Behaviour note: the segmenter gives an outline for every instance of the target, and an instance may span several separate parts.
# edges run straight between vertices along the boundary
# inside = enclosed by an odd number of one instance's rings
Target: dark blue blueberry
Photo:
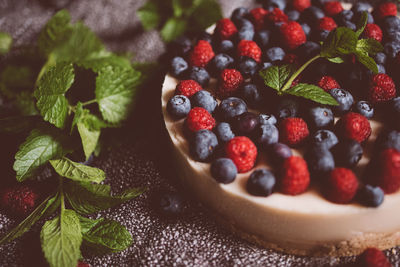
[[[386,17],[381,21],[380,26],[383,32],[383,35],[386,41],[394,41],[399,40],[400,22],[400,18],[399,18],[396,16],[389,16],[387,17]]]
[[[333,113],[331,109],[327,107],[323,107],[317,106],[309,109],[307,113],[307,117],[308,125],[313,129],[318,129],[333,126],[334,120],[334,118]]]
[[[371,119],[374,115],[374,109],[370,103],[366,101],[358,101],[354,106],[354,112],[356,112],[364,116],[368,119]]]
[[[387,56],[392,59],[394,59],[399,51],[400,51],[400,42],[398,41],[393,41],[386,43],[384,46],[384,51]]]
[[[339,105],[333,107],[335,113],[339,114],[340,115],[345,113],[349,111],[354,103],[354,99],[352,95],[347,91],[343,89],[336,88],[329,91],[329,92],[334,99],[339,103]]]
[[[389,124],[396,129],[400,130],[400,97],[396,97],[390,102],[388,106],[390,111],[388,114],[391,114],[388,116]]]
[[[386,54],[382,52],[377,53],[374,57],[374,61],[375,60],[377,64],[382,64],[382,65],[386,64],[387,58]]]
[[[276,179],[275,177],[269,170],[265,169],[258,169],[253,172],[247,182],[246,186],[247,190],[251,195],[258,196],[268,196],[272,194],[276,183]]]
[[[234,43],[233,45],[232,41],[228,40],[222,40],[220,44],[218,49],[220,53],[231,54],[234,52]]]
[[[284,10],[286,8],[287,2],[288,1],[282,0],[265,0],[267,1],[263,1],[263,7],[268,10],[275,8],[280,8],[278,9]]]
[[[310,139],[310,144],[311,142],[312,146],[319,147],[328,150],[337,145],[339,141],[337,137],[332,131],[326,130],[319,130],[313,134]]]
[[[324,4],[329,1],[331,0],[312,0],[311,2],[313,6],[317,6],[318,7],[323,8]]]
[[[296,10],[290,10],[286,12],[287,16],[288,16],[289,20],[294,21],[295,21],[299,20],[300,16],[300,12],[299,12]]]
[[[241,57],[237,65],[237,68],[245,78],[250,77],[257,73],[258,69],[258,65],[257,63],[254,59],[247,57]]]
[[[379,151],[386,149],[395,149],[399,151],[400,151],[400,131],[392,130],[393,131],[386,132],[382,132],[379,136],[377,141],[376,142],[377,148],[378,146]]]
[[[237,37],[238,41],[243,40],[252,40],[254,39],[255,31],[253,24],[248,20],[244,19],[241,19],[238,23],[239,26],[238,29]]]
[[[234,123],[233,123],[235,131],[238,135],[243,135],[247,136],[258,126],[259,122],[258,117],[256,114],[250,112],[246,112],[239,115],[234,118]]]
[[[349,22],[351,21],[354,15],[353,11],[349,10],[344,10],[338,14],[334,17],[336,21],[340,26],[344,26],[346,21]]]
[[[267,47],[269,44],[270,39],[271,35],[271,32],[268,30],[261,30],[256,33],[255,40],[259,46],[263,49]]]
[[[309,37],[311,33],[311,27],[306,23],[301,23],[301,25],[306,36]]]
[[[225,121],[229,121],[235,117],[247,112],[247,106],[245,102],[241,99],[236,97],[230,97],[221,101],[221,102],[218,108],[219,110],[219,114],[222,120]]]
[[[261,65],[261,69],[264,70],[274,65],[270,62],[263,62]]]
[[[231,159],[227,158],[220,158],[215,160],[214,160],[211,165],[211,174],[214,179],[219,183],[228,184],[233,182],[236,178],[238,171],[236,166]]]
[[[189,38],[185,36],[181,36],[172,42],[171,43],[169,47],[169,52],[170,50],[171,54],[179,56],[183,56],[187,55],[190,51],[192,47],[192,43],[190,39]]]
[[[323,18],[325,15],[322,9],[319,8],[315,6],[312,6],[308,8],[301,13],[301,21],[304,22],[305,22],[310,25],[316,25],[319,19]]]
[[[244,18],[249,14],[249,10],[248,9],[243,7],[238,7],[240,8],[237,8],[232,12],[231,19],[234,23],[236,23],[240,20]]]
[[[320,53],[321,47],[319,44],[311,41],[308,41],[302,45],[297,49],[297,53],[301,58],[305,59],[309,60],[308,59],[313,57]]]
[[[226,54],[220,53],[222,54],[217,54],[211,61],[209,66],[211,71],[214,75],[218,75],[221,71],[227,68],[233,64],[234,60],[232,57]]]
[[[315,32],[315,36],[314,37],[316,42],[324,41],[326,40],[330,32],[331,31],[325,30],[322,30]]]
[[[261,145],[263,148],[267,148],[272,145],[277,143],[279,139],[279,132],[276,126],[272,124],[266,123],[268,124],[260,125],[255,129],[254,134],[254,139],[255,137],[257,143]]]
[[[205,109],[211,114],[213,113],[216,108],[218,104],[218,103],[214,96],[209,92],[205,90],[201,90],[197,92],[191,97],[191,102],[193,107],[201,107]]]
[[[269,157],[274,163],[279,164],[280,164],[285,160],[293,155],[291,148],[285,144],[281,143],[274,143],[276,144],[271,145],[269,151],[270,154]]]
[[[171,74],[175,77],[182,77],[189,67],[189,64],[181,57],[174,57],[171,62],[171,66],[170,71],[171,69]]]
[[[319,176],[327,173],[331,171],[335,168],[335,161],[333,156],[331,152],[328,150],[321,147],[311,147],[313,148],[309,149],[305,155],[305,160],[307,161],[310,172],[313,176]]]
[[[383,203],[384,199],[384,191],[379,187],[375,187],[371,185],[364,185],[366,186],[362,186],[357,196],[361,204],[368,207],[377,207],[381,205]]]
[[[180,95],[175,95],[168,101],[167,106],[167,110],[170,115],[175,119],[181,119],[187,116],[191,109],[191,105],[190,100],[186,96]]]
[[[201,32],[203,33],[200,33],[197,40],[200,41],[198,40],[203,40],[209,42],[211,44],[213,44],[213,37],[210,33],[206,32]]]
[[[182,197],[182,196],[175,192],[165,192],[158,195],[157,200],[158,210],[165,216],[175,216],[181,214],[184,209],[184,201]]]
[[[218,139],[221,143],[225,143],[229,141],[233,138],[235,137],[235,135],[232,130],[230,124],[225,122],[220,122],[222,123],[217,124],[215,128],[214,127],[214,131]]]
[[[191,79],[197,81],[203,88],[208,86],[210,80],[210,76],[208,72],[203,68],[195,66],[194,66],[189,69],[188,79]]]
[[[342,167],[351,168],[355,167],[357,164],[361,159],[363,154],[363,149],[361,145],[361,144],[356,141],[352,140],[343,140],[333,148],[333,151],[337,165]]]
[[[264,58],[266,61],[274,63],[274,62],[278,61],[282,61],[284,58],[286,54],[284,50],[280,47],[272,47],[267,50],[264,56]]]
[[[218,140],[216,136],[212,131],[206,130],[202,129],[204,130],[200,130],[195,133],[193,139],[191,140],[190,149],[191,154],[195,160],[203,162],[207,162],[211,157],[214,151],[218,145]]]
[[[364,12],[369,12],[373,8],[371,4],[367,2],[356,1],[353,5],[351,9],[354,13],[358,13],[362,14]]]
[[[298,101],[296,101],[290,98],[283,98],[277,107],[276,118],[277,116],[278,120],[282,120],[291,117],[295,117],[298,115],[299,109],[299,105]]]
[[[357,27],[356,24],[350,21],[345,21],[339,25],[343,27],[349,28],[354,31],[356,31]]]
[[[276,117],[274,115],[270,114],[259,114],[259,123],[262,125],[269,124],[276,125],[277,121]]]
[[[260,103],[262,99],[259,90],[255,84],[245,84],[240,90],[240,94],[243,99],[247,104],[249,107],[253,107],[253,108],[257,107]]]

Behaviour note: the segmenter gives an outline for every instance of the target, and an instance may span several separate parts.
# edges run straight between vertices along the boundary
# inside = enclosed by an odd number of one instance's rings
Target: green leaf
[[[100,137],[101,132],[100,130],[92,129],[86,124],[82,122],[78,122],[77,126],[82,142],[82,144],[86,160],[90,159],[89,158],[96,148],[98,142]]]
[[[51,159],[62,157],[67,151],[63,148],[62,143],[64,143],[64,137],[52,131],[44,129],[34,129],[27,138],[25,142],[19,147],[19,151],[16,153],[13,168],[16,172],[16,177],[19,182],[23,181],[32,176],[38,168],[44,165]]]
[[[368,14],[367,12],[363,12],[363,14],[361,16],[360,20],[358,21],[357,26],[356,37],[359,38],[359,37],[363,32],[368,22]]]
[[[50,265],[56,267],[69,267],[76,266],[81,253],[80,252],[80,248],[82,241],[82,236],[80,223],[77,214],[72,210],[65,209],[61,211],[61,214],[52,220],[46,222],[43,226],[40,235],[42,247],[45,257]]]
[[[15,96],[15,98],[13,101],[14,105],[18,108],[20,114],[26,116],[39,115],[39,113],[36,107],[35,100],[35,99],[32,93],[26,91],[22,91],[22,92]]]
[[[165,42],[170,42],[174,40],[185,32],[187,28],[187,23],[184,19],[172,17],[173,18],[168,19],[162,28],[160,32],[160,33],[162,37]]]
[[[11,36],[7,33],[4,32],[0,32],[0,55],[6,54],[11,48],[12,44],[13,41]]]
[[[355,32],[348,28],[343,27],[339,27],[332,31],[331,31],[326,40],[322,45],[321,52],[321,56],[327,58],[337,57],[342,55],[346,55],[355,52],[358,38]]]
[[[345,62],[345,60],[341,57],[336,57],[332,58],[328,58],[326,59],[333,63],[340,64]]]
[[[185,13],[191,8],[193,4],[193,0],[172,0],[172,4],[174,15],[174,17],[180,17]]]
[[[1,119],[0,120],[0,133],[22,133],[22,132],[31,130],[40,120],[40,117],[36,116],[18,116],[16,117],[9,117]]]
[[[153,2],[149,1],[137,11],[137,14],[145,30],[150,30],[155,28],[158,27],[161,21],[160,12],[157,5]]]
[[[4,84],[7,88],[11,89],[10,92],[3,92],[8,98],[12,98],[16,95],[23,89],[32,89],[35,81],[34,75],[32,69],[25,66],[6,65],[1,72],[0,77],[0,82]]]
[[[45,213],[51,210],[53,211],[60,205],[60,200],[57,193],[57,196],[49,197],[45,200],[27,217],[17,226],[5,235],[0,241],[0,246],[13,240],[21,236],[26,232],[41,218],[45,215]]]
[[[328,93],[326,92],[321,88],[317,86],[309,84],[307,84],[301,83],[285,91],[285,93],[305,98],[321,104],[332,105],[338,105],[337,101]]]
[[[64,157],[61,159],[50,160],[50,163],[58,174],[63,177],[65,177],[75,181],[92,182],[99,183],[103,181],[106,177],[105,172],[100,169],[88,166],[78,163],[74,162],[67,158]]]
[[[357,41],[356,51],[367,54],[374,55],[382,51],[383,51],[384,48],[383,48],[382,44],[374,39],[361,39]]]
[[[129,247],[132,244],[133,240],[131,235],[124,226],[117,222],[112,220],[101,218],[94,220],[88,219],[84,217],[80,216],[80,220],[83,238],[83,245],[89,248],[94,252],[100,254],[104,254],[122,251]]]
[[[376,74],[378,73],[378,68],[376,63],[373,58],[372,58],[366,53],[358,52],[358,50],[355,54],[358,61],[364,65],[366,67],[372,71]]]
[[[93,53],[83,60],[76,63],[79,65],[87,69],[91,69],[95,72],[99,72],[105,65],[109,65],[124,68],[131,68],[131,66],[130,62],[126,57],[118,56],[106,51],[101,51],[99,52]]]
[[[70,203],[74,210],[81,214],[89,214],[104,210],[123,203],[140,195],[145,191],[143,188],[136,188],[125,190],[122,194],[111,196],[111,189],[109,185],[96,184],[80,183],[72,182],[67,184],[66,191],[66,195]]]
[[[263,79],[265,85],[270,87],[278,91],[283,87],[286,82],[294,72],[295,70],[293,65],[284,65],[280,66],[272,66],[264,70],[260,71],[260,75]]]
[[[127,69],[110,66],[106,66],[100,70],[97,78],[96,79],[96,88],[95,93],[101,114],[106,121],[113,123],[118,123],[125,119],[126,119],[135,95],[137,86],[140,84],[141,78],[140,80],[141,74],[133,69]]]
[[[194,0],[193,4],[194,8],[193,12],[191,16],[191,20],[189,23],[190,28],[195,31],[204,30],[222,18],[223,18],[222,13],[221,7],[217,1],[213,0]]]
[[[74,80],[74,70],[72,64],[62,63],[48,69],[39,81],[38,86],[33,94],[37,100],[37,106],[44,119],[59,128],[64,128],[68,113],[68,102],[65,94],[71,86]]]

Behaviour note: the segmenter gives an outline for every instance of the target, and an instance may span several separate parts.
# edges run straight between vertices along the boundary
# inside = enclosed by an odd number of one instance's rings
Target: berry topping
[[[255,8],[250,11],[250,14],[251,20],[255,26],[255,29],[258,30],[262,29],[262,28],[264,25],[264,21],[265,17],[268,13],[268,11],[263,8],[259,7],[260,8]]]
[[[220,53],[222,54],[217,54],[211,61],[209,65],[209,69],[213,72],[212,73],[218,74],[225,69],[229,67],[234,63],[234,59],[230,56],[226,54]]]
[[[255,84],[246,84],[241,88],[240,93],[240,94],[242,98],[249,106],[254,108],[258,106],[260,103],[262,99],[262,97],[259,90]]]
[[[395,85],[391,77],[385,74],[375,74],[377,75],[373,75],[370,84],[369,95],[369,99],[372,104],[383,102],[393,99],[396,95],[396,90]]]
[[[326,189],[326,196],[330,201],[341,204],[345,204],[350,202],[354,197],[356,195],[359,184],[357,178],[354,173],[350,170],[345,168],[335,168],[330,174],[327,180]]]
[[[276,143],[272,145],[271,145],[269,150],[270,154],[269,158],[279,165],[286,159],[292,156],[293,154],[291,148],[286,145],[282,143]]]
[[[237,175],[237,168],[236,166],[231,159],[227,158],[219,158],[214,161],[211,165],[211,174],[217,182],[221,183],[226,184],[232,183],[235,179]]]
[[[226,150],[226,154],[235,164],[237,168],[239,173],[243,173],[251,170],[254,166],[257,156],[257,149],[253,142],[247,137],[239,136],[241,137],[236,137],[230,140],[227,144],[225,150]]]
[[[1,204],[2,208],[6,210],[16,217],[25,217],[29,215],[33,211],[35,207],[38,203],[39,197],[38,193],[32,188],[26,185],[16,185],[16,186],[4,189],[1,194]]]
[[[379,42],[383,41],[382,40],[383,34],[381,28],[376,24],[367,24],[363,33],[363,37],[368,38],[374,39]]]
[[[230,97],[221,101],[221,102],[218,108],[219,110],[219,114],[222,120],[225,121],[229,121],[233,119],[235,117],[240,115],[245,112],[247,112],[247,107],[245,103],[242,99],[234,97]]]
[[[347,139],[351,139],[361,143],[367,140],[371,134],[371,127],[369,122],[367,118],[358,113],[350,112],[343,116],[338,122],[336,126],[338,135]]]
[[[215,55],[212,47],[210,43],[204,40],[199,40],[197,44],[194,47],[192,52],[190,56],[190,61],[193,66],[201,67],[205,67],[212,59]]]
[[[274,24],[275,23],[279,23],[283,22],[284,23],[288,22],[288,17],[282,10],[278,8],[275,8],[267,14],[266,17],[269,22]]]
[[[308,169],[307,164],[304,159],[296,156],[291,156],[284,161],[282,165],[280,175],[280,189],[282,193],[292,195],[297,195],[302,193],[306,191],[309,185],[310,181],[310,175]]]
[[[238,45],[237,48],[237,52],[238,56],[245,56],[253,59],[257,62],[259,63],[261,59],[262,52],[260,48],[257,44],[256,42],[249,40],[241,40]]]
[[[365,101],[358,101],[354,106],[353,111],[358,113],[364,116],[368,119],[370,119],[373,117],[374,113],[374,109],[369,102]]]
[[[260,125],[254,132],[254,137],[258,144],[260,144],[263,148],[267,148],[271,145],[277,143],[279,139],[279,132],[276,126],[272,124],[267,123],[263,125]]]
[[[232,69],[226,69],[221,72],[220,79],[220,84],[218,90],[218,94],[223,97],[226,97],[231,95],[239,89],[244,80],[242,75],[238,70]]]
[[[335,21],[330,17],[322,17],[318,22],[318,29],[321,30],[331,31],[338,27]]]
[[[337,136],[331,131],[323,129],[324,130],[319,130],[314,133],[311,137],[310,143],[315,147],[319,147],[328,150],[335,146],[339,142]]]
[[[215,134],[212,132],[208,130],[200,130],[195,133],[193,138],[190,143],[190,150],[191,154],[195,160],[203,162],[207,162],[211,157],[212,156],[215,149],[218,145],[218,140]]]
[[[186,121],[186,126],[187,124],[188,129],[194,132],[205,129],[208,130],[212,130],[215,126],[216,123],[214,118],[212,116],[206,109],[199,107],[195,107],[188,113]]]
[[[352,95],[347,91],[343,89],[335,88],[330,90],[329,91],[329,92],[333,98],[337,101],[339,105],[333,107],[334,112],[338,114],[339,115],[343,114],[349,111],[354,103],[354,99]]]
[[[313,147],[305,153],[305,158],[308,164],[310,172],[313,176],[324,176],[335,168],[335,163],[334,158],[331,152],[328,150],[324,148],[320,147]]]
[[[335,156],[336,164],[338,166],[349,168],[354,168],[361,159],[363,154],[363,149],[361,145],[361,144],[356,141],[352,140],[342,140],[338,145],[334,147],[333,151]]]
[[[231,39],[230,38],[237,33],[237,29],[235,25],[230,19],[226,18],[219,20],[216,27],[216,31],[221,40]]]
[[[342,12],[343,10],[342,4],[338,1],[329,1],[324,4],[324,10],[327,15],[332,17]]]
[[[301,12],[310,7],[311,5],[311,1],[309,0],[293,0],[292,5],[294,9],[300,12]]]
[[[187,116],[191,109],[191,105],[190,101],[186,96],[180,95],[175,95],[168,101],[167,106],[167,110],[171,116],[175,119],[181,119]]]
[[[250,112],[246,112],[236,117],[235,118],[234,123],[234,127],[236,131],[239,135],[248,135],[258,126],[259,122],[258,117],[256,114]]]
[[[193,67],[189,69],[189,76],[188,74],[189,79],[195,80],[197,82],[202,86],[204,87],[208,85],[209,84],[210,76],[208,72],[203,68],[195,66],[193,66]]]
[[[397,16],[397,7],[395,3],[391,2],[385,2],[381,4],[375,9],[375,14],[378,19],[383,19],[384,17],[393,16]]]
[[[181,95],[185,96],[189,98],[196,93],[201,90],[202,90],[202,88],[199,83],[193,80],[181,80],[176,87],[175,94],[176,95]]]
[[[307,122],[311,129],[318,129],[333,126],[334,121],[334,117],[333,113],[331,109],[327,107],[323,107],[318,106],[310,108],[306,114]]]
[[[360,255],[359,262],[362,266],[367,267],[390,267],[392,266],[389,261],[386,257],[384,253],[376,248],[368,248]]]
[[[364,185],[360,190],[358,194],[358,197],[361,204],[368,207],[376,207],[380,206],[383,202],[384,198],[384,191],[379,187],[375,187],[371,185]]]
[[[221,143],[225,143],[235,137],[235,135],[232,130],[230,124],[225,122],[222,122],[218,124],[217,125],[214,129],[216,136],[217,134],[218,139]]]
[[[285,143],[290,146],[296,146],[300,144],[305,141],[305,139],[309,136],[309,132],[308,127],[306,123],[303,119],[299,118],[287,118],[282,121],[282,122],[280,126],[280,137],[282,142]]]
[[[180,77],[188,70],[189,66],[187,62],[181,57],[176,57],[172,59],[171,64],[170,70],[172,75],[175,77]]]
[[[387,149],[382,151],[379,158],[378,163],[379,161],[377,180],[377,185],[383,189],[385,193],[389,194],[394,193],[400,188],[400,152],[394,149]]]
[[[290,49],[295,49],[306,42],[306,36],[300,24],[294,21],[292,21],[282,25],[280,28],[281,35],[284,45]]]
[[[247,182],[246,186],[247,190],[251,195],[260,196],[268,196],[272,194],[276,183],[276,179],[275,177],[269,170],[265,169],[258,169],[253,172]]]
[[[192,96],[191,100],[193,107],[201,107],[205,109],[211,114],[213,113],[216,108],[218,104],[216,99],[215,98],[210,92],[204,90],[200,90],[202,91],[199,91]]]

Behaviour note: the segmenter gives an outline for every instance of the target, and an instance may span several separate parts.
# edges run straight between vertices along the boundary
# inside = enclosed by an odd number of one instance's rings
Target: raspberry
[[[287,144],[290,146],[295,146],[301,144],[309,135],[309,130],[307,125],[305,121],[301,118],[287,118],[282,121],[282,122],[280,126],[280,137],[282,142]]]
[[[331,171],[327,181],[326,188],[326,196],[330,201],[341,204],[349,203],[356,195],[359,184],[357,178],[354,173],[350,170],[345,168],[336,168]]]
[[[210,43],[204,40],[199,40],[197,44],[194,47],[192,52],[190,56],[190,61],[193,66],[201,67],[205,67],[208,63],[210,61],[214,58],[215,54]]]
[[[298,65],[299,63],[299,59],[297,55],[296,54],[288,53],[287,53],[284,58],[283,61],[284,64],[294,64]]]
[[[323,89],[324,91],[328,91],[333,89],[336,88],[341,88],[339,84],[333,77],[329,76],[323,76],[317,83],[317,85]]]
[[[331,31],[338,27],[337,26],[337,25],[333,18],[329,17],[322,17],[318,22],[318,29],[320,30],[324,30]]]
[[[242,136],[238,137],[235,137],[228,142],[225,148],[227,157],[229,157],[235,164],[237,168],[239,173],[243,173],[251,170],[254,166],[257,156],[257,149],[253,142],[249,138]]]
[[[238,90],[238,89],[243,82],[243,78],[242,74],[238,71],[234,69],[226,69],[221,72],[220,79],[220,84],[218,90],[218,94],[222,97],[230,96],[231,95]]]
[[[389,194],[397,191],[400,187],[400,152],[394,149],[387,149],[382,151],[379,158],[378,163],[379,165],[378,170],[377,181],[377,185],[383,189],[385,193]]]
[[[329,1],[324,4],[324,10],[327,15],[332,17],[338,14],[343,11],[343,8],[340,2],[338,1]]]
[[[238,56],[245,56],[253,59],[257,62],[259,63],[261,59],[261,56],[262,52],[260,48],[257,44],[256,42],[248,40],[241,40],[238,45],[237,50]]]
[[[310,183],[310,176],[306,161],[302,157],[292,156],[285,160],[282,166],[281,173],[281,192],[285,194],[293,195],[297,195],[302,193],[306,191]]]
[[[6,210],[18,217],[24,217],[30,214],[33,210],[37,204],[39,196],[35,190],[28,186],[24,185],[18,185],[10,188],[6,188],[2,193],[1,200],[1,206]]]
[[[302,27],[300,24],[294,21],[292,21],[285,24],[283,24],[280,28],[281,36],[283,40],[283,42],[288,48],[293,49],[297,48],[298,47],[306,42],[306,36]]]
[[[311,5],[311,1],[309,0],[293,0],[292,5],[294,9],[300,12],[301,12],[310,7]]]
[[[256,30],[261,30],[264,25],[264,21],[265,17],[268,13],[268,11],[262,8],[255,8],[250,11],[251,19],[254,25]]]
[[[199,107],[195,107],[189,112],[186,120],[186,124],[189,129],[193,132],[195,132],[204,129],[208,130],[212,130],[215,127],[216,123],[215,119],[212,116],[206,109]]]
[[[201,90],[202,90],[202,86],[201,88],[200,84],[193,80],[181,80],[176,87],[175,91],[175,95],[183,95],[189,98],[196,93]]]
[[[374,39],[379,42],[381,42],[383,37],[383,34],[381,28],[376,24],[367,24],[363,33],[363,37],[365,38],[369,38]]]
[[[341,118],[338,122],[336,126],[338,135],[344,138],[351,139],[361,143],[367,140],[371,134],[371,127],[369,122],[367,118],[360,114],[359,113],[349,112]]]
[[[360,266],[369,267],[390,267],[392,266],[388,259],[387,258],[384,253],[376,248],[368,248],[361,254],[358,260],[358,262]]]
[[[391,16],[397,16],[397,7],[395,3],[390,2],[387,2],[380,4],[374,13],[375,13],[377,19],[383,19],[384,17]]]
[[[238,31],[235,25],[230,19],[226,18],[219,20],[216,27],[216,31],[218,34],[221,40],[225,40],[229,39],[238,32]]]
[[[90,265],[86,263],[79,261],[78,262],[77,267],[90,267]]]
[[[373,104],[387,101],[393,99],[396,95],[396,90],[395,85],[391,77],[386,74],[375,74],[377,75],[373,75],[370,83],[369,98],[370,102],[375,103]]]
[[[273,24],[282,22],[285,23],[289,21],[288,17],[282,10],[278,8],[274,8],[273,10],[269,12],[266,16],[266,18],[269,22]]]

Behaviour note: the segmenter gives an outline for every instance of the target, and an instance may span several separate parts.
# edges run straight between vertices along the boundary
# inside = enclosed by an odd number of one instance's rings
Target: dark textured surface
[[[135,243],[126,251],[101,257],[86,257],[85,260],[93,266],[156,266],[175,265],[204,266],[239,265],[282,266],[338,266],[355,260],[351,258],[342,259],[334,258],[307,258],[281,254],[273,251],[264,249],[235,237],[217,224],[212,213],[193,200],[189,200],[184,215],[175,219],[166,219],[159,216],[151,204],[154,195],[163,190],[181,190],[174,181],[175,174],[168,159],[168,147],[160,113],[160,92],[162,77],[159,77],[142,91],[135,118],[129,121],[128,127],[118,134],[118,140],[123,140],[123,144],[116,142],[95,161],[95,165],[105,170],[107,174],[107,182],[111,184],[114,192],[120,191],[129,186],[146,186],[150,189],[144,195],[117,208],[104,212],[98,215],[118,220],[127,227],[134,237]],[[154,61],[166,50],[156,31],[144,33],[137,20],[135,12],[145,1],[139,0],[100,0],[62,1],[0,0],[0,30],[10,32],[15,40],[15,46],[25,45],[34,42],[39,30],[58,8],[65,7],[70,10],[73,18],[82,20],[101,36],[109,48],[115,51],[130,51],[136,55],[135,59],[141,61]],[[0,266],[40,266],[44,264],[41,260],[38,232],[40,225],[36,226],[33,232],[20,239],[0,248]],[[252,1],[238,0],[220,0],[226,16],[238,5],[252,5]],[[17,223],[0,213],[0,236]],[[391,256],[391,260],[397,267],[399,263],[398,249],[386,253]],[[51,3],[58,3],[56,8]]]

